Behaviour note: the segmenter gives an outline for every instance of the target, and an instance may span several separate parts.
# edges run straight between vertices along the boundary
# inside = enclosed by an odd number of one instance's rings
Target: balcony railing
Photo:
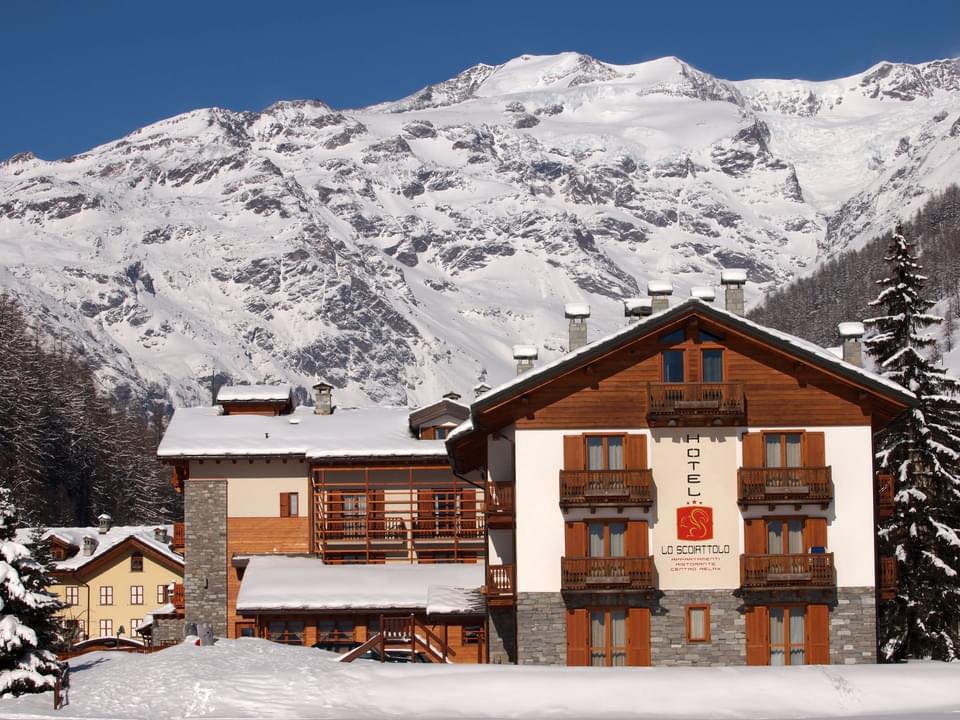
[[[896,596],[897,588],[897,567],[896,558],[887,556],[884,556],[879,558],[879,588],[881,599],[891,599]]]
[[[507,604],[513,601],[515,593],[515,565],[488,565],[486,572],[486,582],[484,588],[484,593],[489,604]]]
[[[653,488],[652,471],[648,469],[633,469],[629,470],[589,470],[581,471],[561,470],[559,475],[560,479],[560,504],[561,508],[576,507],[619,506],[642,506],[649,507],[653,501]]]
[[[514,485],[510,483],[489,483],[484,496],[483,510],[488,525],[500,525],[512,522],[514,510]]]
[[[178,522],[173,524],[173,533],[172,546],[175,551],[182,551],[185,546],[185,527],[183,522]]]
[[[741,505],[791,503],[818,503],[825,505],[830,503],[834,496],[831,467],[794,467],[792,468],[741,468],[738,472],[738,501]]]
[[[185,599],[184,586],[181,582],[174,585],[172,596],[172,603],[177,611],[183,611],[185,606]]]
[[[756,555],[741,555],[741,583],[743,588],[749,590],[802,589],[831,588],[835,586],[834,560],[832,553],[812,553],[806,554]]]
[[[894,489],[895,481],[892,475],[883,474],[877,476],[877,493],[878,501],[877,514],[880,519],[888,519],[893,515],[894,507]]]
[[[656,581],[652,556],[641,557],[577,558],[563,557],[561,563],[561,589],[567,591],[602,591],[606,590],[629,591],[654,590]]]
[[[695,418],[723,419],[740,418],[745,414],[745,403],[742,383],[648,383],[648,413],[651,419],[668,419]]]

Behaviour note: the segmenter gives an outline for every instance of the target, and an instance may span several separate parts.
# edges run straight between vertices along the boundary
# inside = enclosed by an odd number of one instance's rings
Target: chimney
[[[538,357],[538,351],[536,346],[528,345],[515,345],[513,348],[513,356],[517,363],[517,374],[519,375],[533,368],[534,362]]]
[[[858,367],[863,367],[862,340],[864,333],[864,325],[860,322],[842,322],[837,325],[838,332],[842,340],[842,356],[844,361],[849,363]]]
[[[165,527],[158,527],[154,529],[154,537],[155,541],[165,544],[169,542],[169,538]]]
[[[729,268],[721,271],[721,283],[725,288],[725,307],[727,311],[740,316],[745,316],[744,295],[744,286],[746,282],[746,270],[740,269]]]
[[[703,286],[696,286],[690,289],[690,295],[692,298],[696,298],[706,303],[714,303],[716,296],[714,288]]]
[[[649,281],[647,290],[652,302],[652,313],[658,313],[668,309],[669,305],[669,297],[673,292],[673,285],[668,281]]]
[[[94,537],[88,536],[84,536],[83,541],[82,554],[85,556],[91,556],[95,550],[97,546],[97,541]]]
[[[628,298],[623,300],[624,306],[624,316],[628,318],[630,323],[636,322],[642,317],[646,317],[652,314],[652,299],[648,297],[637,297],[635,298]]]
[[[569,319],[569,337],[568,352],[575,350],[587,344],[587,324],[586,320],[590,315],[590,308],[587,303],[565,303],[564,310],[565,317]]]
[[[99,534],[105,534],[111,529],[112,523],[112,517],[108,514],[104,513],[98,516],[98,530]]]
[[[487,383],[482,382],[473,387],[473,391],[476,398],[484,394],[492,389]]]
[[[313,386],[315,403],[314,414],[321,415],[331,415],[333,411],[332,400],[332,392],[333,386],[321,380]]]
[[[447,399],[453,401],[458,401],[461,399],[461,395],[453,391],[449,391],[443,395],[443,399]]]

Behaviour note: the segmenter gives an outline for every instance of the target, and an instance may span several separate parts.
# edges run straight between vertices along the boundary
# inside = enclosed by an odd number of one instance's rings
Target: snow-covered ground
[[[650,668],[590,669],[487,666],[383,665],[372,661],[338,664],[336,655],[312,649],[287,647],[256,639],[221,641],[211,648],[182,645],[149,655],[95,652],[72,660],[70,704],[54,713],[50,693],[0,701],[0,717],[7,719],[48,717],[65,718],[288,718],[592,718],[782,718],[821,717],[960,718],[960,664],[920,663],[896,666],[834,666],[783,668]]]

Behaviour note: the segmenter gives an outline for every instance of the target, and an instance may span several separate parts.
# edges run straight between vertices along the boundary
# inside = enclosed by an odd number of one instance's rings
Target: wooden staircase
[[[371,650],[376,650],[382,663],[386,661],[387,651],[391,649],[401,649],[410,652],[413,657],[419,650],[434,663],[445,663],[456,654],[444,641],[419,621],[412,614],[408,616],[390,617],[380,616],[380,631],[371,636],[368,640],[341,657],[340,662],[351,662]]]

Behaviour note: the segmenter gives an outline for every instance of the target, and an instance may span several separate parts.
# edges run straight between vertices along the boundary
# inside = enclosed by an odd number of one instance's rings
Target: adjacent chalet
[[[182,594],[183,558],[178,551],[173,526],[113,526],[111,516],[100,515],[98,527],[59,527],[46,529],[41,536],[49,542],[52,557],[51,574],[56,582],[49,589],[57,595],[65,606],[61,614],[72,635],[70,644],[77,649],[112,647],[118,644],[145,644],[179,640],[182,636],[182,618],[174,604],[175,595]],[[18,540],[28,544],[33,541],[32,529],[18,530]]]
[[[724,276],[729,311],[712,306],[712,291],[701,291],[669,308],[670,285],[650,284],[651,297],[625,305],[633,323],[604,339],[578,347],[588,310],[569,308],[572,353],[536,369],[527,369],[529,353],[520,352],[517,378],[482,395],[471,406],[469,419],[449,435],[447,446],[457,473],[481,472],[487,481],[487,581],[489,655],[492,660],[577,665],[763,665],[876,662],[876,600],[891,582],[889,559],[876,558],[874,540],[877,515],[890,509],[890,479],[874,477],[872,435],[914,402],[911,394],[860,367],[860,324],[841,326],[844,343],[840,355],[742,318],[742,274]]]
[[[485,603],[482,593],[486,540],[481,482],[453,475],[442,438],[467,417],[468,408],[453,394],[426,408],[339,408],[334,405],[330,384],[317,383],[314,407],[294,407],[288,387],[227,387],[220,390],[216,407],[177,409],[160,446],[159,458],[173,466],[175,483],[184,494],[186,539],[185,622],[211,624],[215,634],[228,637],[255,636],[292,644],[305,644],[345,653],[413,652],[430,661],[485,662]]]
[[[516,347],[518,376],[494,389],[482,385],[469,408],[453,395],[425,408],[336,408],[330,384],[317,383],[315,407],[294,407],[289,388],[223,388],[214,407],[177,409],[158,452],[185,496],[185,619],[230,637],[249,635],[337,650],[346,658],[404,648],[434,661],[588,665],[791,664],[874,662],[876,658],[876,600],[893,583],[890,560],[875,556],[876,519],[891,508],[891,481],[874,475],[872,434],[914,403],[913,395],[861,367],[859,323],[842,325],[843,349],[827,350],[743,318],[743,272],[723,276],[727,309],[716,308],[712,289],[700,289],[671,308],[669,283],[650,283],[650,297],[625,302],[629,325],[605,338],[587,342],[588,305],[569,303],[570,352],[538,368],[536,347]]]

